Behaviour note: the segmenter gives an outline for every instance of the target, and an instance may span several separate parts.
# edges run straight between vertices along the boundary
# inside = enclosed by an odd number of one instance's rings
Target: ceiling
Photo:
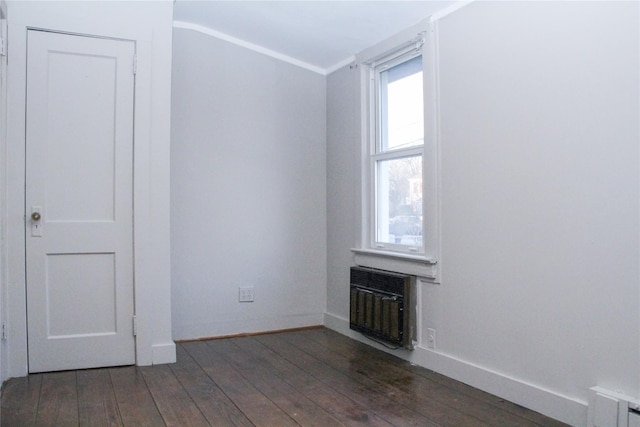
[[[292,1],[264,1],[174,0],[174,21],[201,27],[226,35],[235,40],[270,50],[320,70],[329,70],[349,61],[353,55],[385,39],[435,13],[453,5],[456,1],[425,0],[405,1],[366,1],[314,1],[310,0]]]

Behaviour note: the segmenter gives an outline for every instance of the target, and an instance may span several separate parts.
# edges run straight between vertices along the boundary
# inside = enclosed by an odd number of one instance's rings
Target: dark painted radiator
[[[414,276],[363,267],[351,267],[350,276],[350,328],[378,340],[396,347],[401,347],[412,349],[415,336],[415,300],[414,295],[415,281]]]

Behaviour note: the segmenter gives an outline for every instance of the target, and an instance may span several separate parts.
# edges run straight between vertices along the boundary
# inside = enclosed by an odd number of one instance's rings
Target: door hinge
[[[133,332],[133,336],[137,336],[137,317],[134,315],[132,319]]]
[[[8,332],[7,331],[7,322],[5,321],[2,322],[1,331],[1,340],[6,340]]]
[[[3,38],[0,38],[0,56],[6,56],[7,54],[7,47],[6,40],[3,36]]]
[[[134,54],[133,57],[133,74],[136,75],[137,73],[137,54]]]

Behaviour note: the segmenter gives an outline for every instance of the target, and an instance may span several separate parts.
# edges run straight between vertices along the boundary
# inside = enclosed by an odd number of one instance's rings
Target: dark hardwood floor
[[[564,426],[561,423],[428,370],[418,367],[329,330],[321,328],[248,337],[181,343],[177,345],[178,359],[177,364],[148,367],[125,367],[36,374],[7,381],[2,391],[1,423],[2,427],[21,426],[283,426],[511,426]]]

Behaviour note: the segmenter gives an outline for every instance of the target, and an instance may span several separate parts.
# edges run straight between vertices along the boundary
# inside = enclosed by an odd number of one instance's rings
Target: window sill
[[[437,261],[422,256],[395,252],[354,248],[350,250],[354,253],[354,261],[357,265],[408,274],[417,276],[430,282],[437,283],[439,282],[437,266]]]

